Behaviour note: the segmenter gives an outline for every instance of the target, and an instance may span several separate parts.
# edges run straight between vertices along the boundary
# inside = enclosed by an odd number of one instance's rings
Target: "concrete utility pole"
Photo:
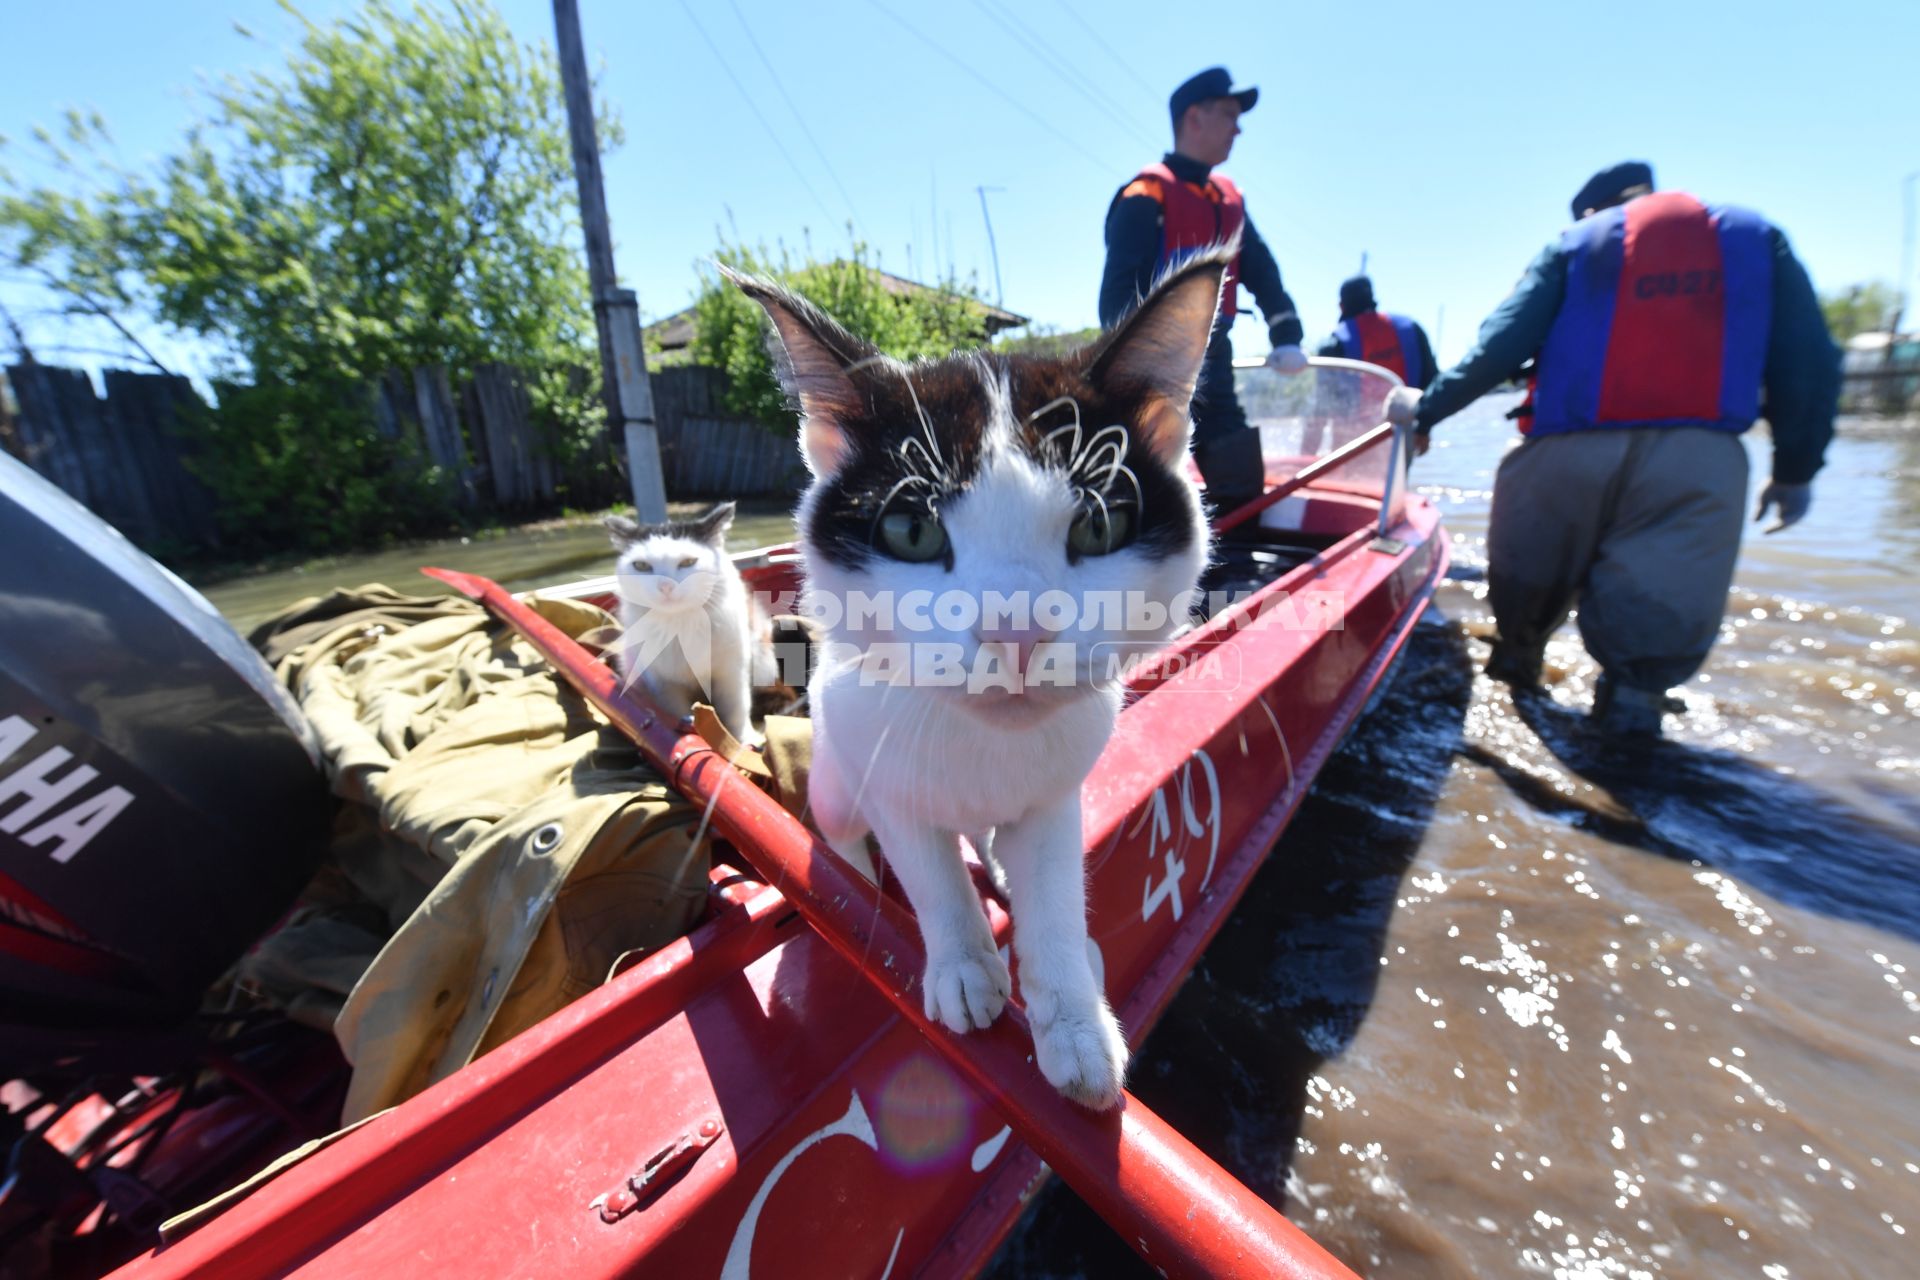
[[[987,194],[991,192],[1002,192],[1005,188],[997,187],[976,186],[983,212],[995,276],[996,290],[996,305],[1004,308],[1004,296],[1001,284],[1000,268],[997,255],[997,249],[988,209]]]
[[[567,110],[603,373],[603,391],[611,421],[621,423],[636,514],[641,521],[658,523],[668,517],[653,404],[641,337],[636,293],[617,286],[589,83],[576,0],[553,0],[559,60]]]

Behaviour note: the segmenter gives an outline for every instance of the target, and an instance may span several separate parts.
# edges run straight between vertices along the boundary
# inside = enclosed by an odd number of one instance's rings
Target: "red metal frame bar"
[[[1259,497],[1216,519],[1213,526],[1216,532],[1224,531],[1246,521],[1358,455],[1391,438],[1394,431],[1392,423],[1384,423],[1309,464],[1293,476],[1266,491]]]
[[[850,868],[701,739],[618,687],[614,672],[497,584],[479,576],[432,568],[422,571],[481,603],[518,632],[637,745],[683,795],[708,809],[714,827],[808,922],[962,1073],[990,1099],[1013,1130],[1163,1275],[1204,1277],[1352,1277],[1352,1272],[1128,1093],[1114,1111],[1097,1113],[1064,1101],[1032,1061],[1030,1032],[1019,1008],[1012,1005],[991,1028],[959,1037],[925,1018],[918,988],[925,962],[912,916]]]

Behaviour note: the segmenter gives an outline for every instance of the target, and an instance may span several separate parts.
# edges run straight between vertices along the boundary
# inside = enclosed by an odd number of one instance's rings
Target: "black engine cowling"
[[[316,865],[327,830],[327,793],[311,728],[264,662],[200,595],[63,492],[11,457],[0,455],[0,1075],[29,1071],[70,1038],[76,1046],[166,1030],[194,1009],[206,987],[285,911]]]

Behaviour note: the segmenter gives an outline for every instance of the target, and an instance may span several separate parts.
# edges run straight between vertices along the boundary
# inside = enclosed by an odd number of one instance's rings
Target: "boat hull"
[[[122,1269],[121,1276],[430,1274],[615,1276],[630,1274],[811,1277],[971,1274],[984,1265],[1042,1182],[1041,1162],[1007,1130],[990,1098],[952,1069],[843,958],[801,922],[778,890],[740,877],[716,890],[716,912],[700,927],[494,1052],[298,1163],[192,1233]],[[1376,692],[1447,565],[1446,545],[1432,504],[1414,498],[1384,540],[1365,522],[1181,643],[1132,682],[1136,693],[1083,793],[1090,876],[1089,926],[1116,1010],[1137,1046],[1228,915],[1326,760]]]

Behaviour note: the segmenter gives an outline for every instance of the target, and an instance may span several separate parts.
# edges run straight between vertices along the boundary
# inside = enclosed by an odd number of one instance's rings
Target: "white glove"
[[[1385,402],[1385,417],[1396,426],[1411,427],[1415,422],[1422,395],[1418,389],[1402,386],[1392,390]]]
[[[1284,375],[1298,374],[1308,368],[1308,359],[1299,345],[1292,344],[1273,347],[1266,359],[1266,367]]]

